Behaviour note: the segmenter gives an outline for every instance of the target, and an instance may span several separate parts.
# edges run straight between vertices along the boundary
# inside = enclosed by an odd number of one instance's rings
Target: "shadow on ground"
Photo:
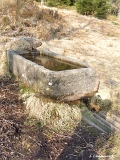
[[[32,157],[32,159],[37,160],[98,160],[99,155],[109,157],[109,154],[108,156],[106,151],[104,154],[106,155],[102,155],[102,153],[98,153],[98,148],[101,147],[102,149],[107,142],[109,135],[107,135],[103,133],[101,133],[93,127],[89,125],[84,122],[81,122],[76,128],[71,137],[71,130],[69,133],[59,134],[54,133],[56,132],[50,131],[49,132],[50,136],[52,133],[52,137],[50,139],[46,139],[41,147],[37,150],[36,154]],[[40,151],[44,150],[44,158],[42,155],[43,152]]]
[[[104,147],[107,143],[109,135],[104,134],[99,131],[98,130],[82,121],[78,124],[74,131],[70,131],[66,133],[57,133],[50,129],[42,126],[38,120],[29,118],[25,111],[25,107],[21,99],[19,99],[19,87],[18,82],[11,79],[6,80],[4,79],[0,79],[0,111],[1,109],[0,116],[0,142],[1,146],[0,151],[0,158],[7,160],[11,159],[16,160],[55,160],[98,160],[98,155],[105,154],[102,156],[111,155],[105,149],[108,147],[112,148],[113,143],[104,149]],[[104,152],[98,153],[99,146]]]
[[[94,134],[96,133],[90,133],[90,130],[95,129],[90,126],[87,126],[87,124],[82,124],[82,127],[81,127],[78,125],[75,130],[72,136],[71,137],[70,141],[68,143],[65,148],[60,155],[57,160],[86,160],[90,159],[88,160],[94,160],[92,159],[96,160],[98,159],[97,156],[95,144],[96,138],[97,140],[98,133]]]

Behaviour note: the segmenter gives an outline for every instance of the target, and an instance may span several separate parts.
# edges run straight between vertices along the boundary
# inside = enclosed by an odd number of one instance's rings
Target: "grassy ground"
[[[41,97],[38,99],[31,90],[22,86],[15,79],[8,77],[10,78],[0,78],[0,131],[0,142],[1,146],[0,151],[0,158],[3,159],[26,160],[30,159],[35,160],[39,159],[44,160],[73,160],[80,159],[89,160],[87,159],[119,160],[120,155],[119,151],[120,145],[120,136],[115,133],[111,135],[102,134],[93,127],[81,121],[82,114],[80,106],[73,103],[74,104],[69,105],[65,103],[56,103],[48,99]],[[26,4],[27,10],[23,7],[20,11],[20,17],[21,19],[19,28],[17,25],[15,15],[16,9],[14,5],[1,11],[0,8],[0,21],[1,23],[0,28],[1,35],[4,36],[4,40],[0,42],[2,43],[4,47],[11,37],[21,36],[21,35],[39,38],[42,41],[47,41],[47,46],[50,46],[49,40],[57,38],[61,40],[59,42],[54,42],[53,46],[57,46],[58,50],[65,51],[65,55],[76,56],[76,58],[88,61],[99,72],[101,77],[110,78],[112,74],[112,78],[117,77],[115,80],[108,84],[108,88],[119,80],[119,58],[116,53],[116,58],[109,56],[109,55],[113,47],[114,55],[117,48],[117,43],[119,35],[116,26],[119,26],[115,19],[112,18],[113,28],[108,28],[112,25],[108,23],[94,19],[91,19],[89,24],[89,17],[85,17],[76,15],[72,17],[76,22],[71,25],[71,19],[70,14],[65,13],[62,18],[61,14],[56,13],[55,17],[46,10],[42,11],[33,5]],[[110,93],[116,96],[116,102],[118,105],[112,108],[100,108],[107,113],[110,110],[117,115],[119,114],[119,90],[119,84],[111,87],[111,90],[116,90]],[[80,37],[76,42],[75,38],[70,44],[66,39],[62,43],[62,38],[74,39],[73,37]],[[29,104],[34,104],[36,108],[30,107],[27,102],[26,107],[23,101],[28,100]],[[89,43],[91,41],[91,46],[99,46],[96,50],[89,48]],[[104,47],[108,39],[115,39]],[[80,27],[74,30],[73,26],[77,26],[79,23]],[[104,50],[108,48],[107,52],[108,54],[104,56]],[[0,49],[0,54],[2,54],[5,47]],[[66,14],[68,16],[69,26],[67,22]],[[5,58],[3,58],[1,63],[5,63]],[[20,99],[20,94],[25,95]],[[97,40],[93,37],[97,34]],[[39,100],[41,106],[37,105]],[[102,36],[104,39],[99,40]],[[101,80],[105,87],[104,81]],[[88,23],[86,27],[85,21]],[[84,38],[88,36],[88,40]],[[56,45],[60,44],[60,48]],[[108,68],[106,64],[110,64]],[[23,90],[19,90],[21,86]],[[111,63],[113,66],[111,70]],[[95,33],[99,31],[99,34]],[[103,47],[103,50],[99,49]],[[1,57],[5,57],[5,53],[4,55]]]

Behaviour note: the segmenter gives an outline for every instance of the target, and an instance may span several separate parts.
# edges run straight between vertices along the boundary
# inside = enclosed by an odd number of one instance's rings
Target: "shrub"
[[[110,6],[108,2],[110,1],[108,0],[96,0],[96,12],[95,16],[99,18],[106,18],[106,17],[108,13],[108,9],[109,11]]]
[[[48,0],[47,2],[48,6],[56,6],[67,5],[68,6],[72,5],[74,1],[72,0]]]
[[[109,2],[109,0],[76,0],[76,6],[77,12],[82,14],[89,15],[93,15],[99,18],[106,18],[106,16],[110,7]]]
[[[76,3],[76,8],[78,13],[85,15],[92,15],[93,14],[95,9],[94,2],[93,0],[77,0]]]

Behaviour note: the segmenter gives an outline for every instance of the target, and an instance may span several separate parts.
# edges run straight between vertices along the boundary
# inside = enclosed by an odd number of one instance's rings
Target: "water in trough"
[[[80,68],[76,65],[65,62],[62,61],[58,59],[51,57],[47,55],[40,55],[36,56],[32,55],[33,56],[29,55],[24,55],[23,57],[42,66],[43,66],[48,69],[54,71],[58,71],[67,70]]]

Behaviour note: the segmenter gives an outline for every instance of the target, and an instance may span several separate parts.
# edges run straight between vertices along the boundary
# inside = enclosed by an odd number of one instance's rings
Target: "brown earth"
[[[93,160],[93,159],[97,160],[99,155],[103,153],[97,151],[104,145],[104,152],[109,146],[109,151],[115,145],[107,142],[110,136],[100,133],[92,127],[82,122],[76,127],[74,131],[70,131],[66,133],[57,133],[47,127],[42,127],[39,121],[36,119],[29,118],[29,117],[25,111],[25,107],[22,100],[19,97],[19,83],[12,78],[7,79],[2,78],[0,81],[0,138],[0,146],[1,144],[0,153],[0,158],[3,160],[42,160],[83,160],[81,159],[88,160],[88,159]],[[102,154],[105,155],[108,152]],[[112,157],[115,158],[117,157]]]

